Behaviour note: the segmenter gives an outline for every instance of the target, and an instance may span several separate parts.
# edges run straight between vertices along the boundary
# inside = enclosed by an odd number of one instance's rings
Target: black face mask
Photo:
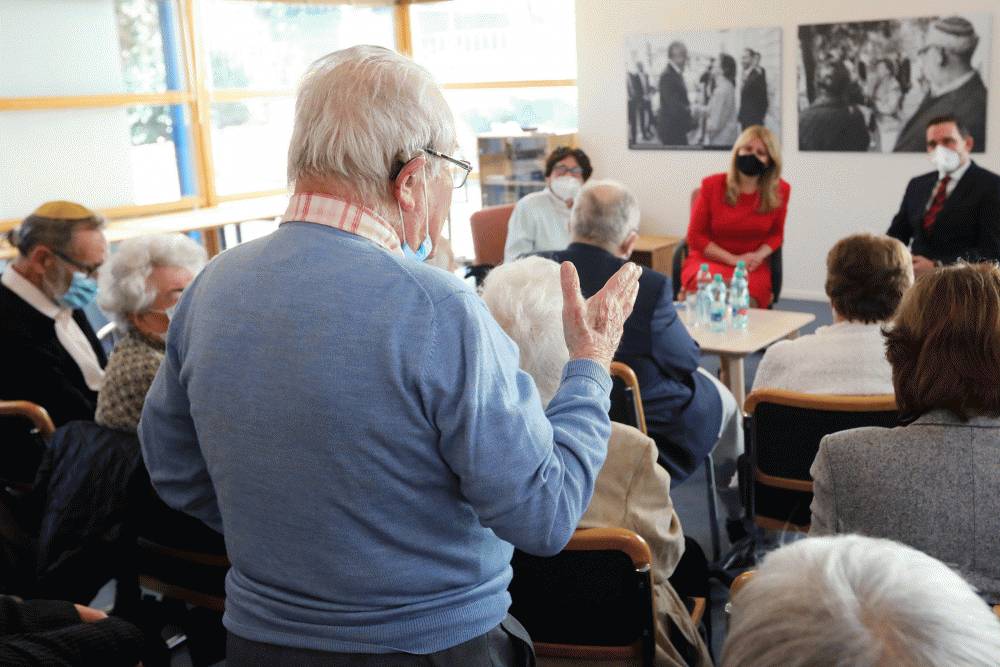
[[[738,155],[736,159],[736,168],[743,174],[749,176],[758,176],[764,173],[769,167],[753,154],[747,154],[745,155]]]

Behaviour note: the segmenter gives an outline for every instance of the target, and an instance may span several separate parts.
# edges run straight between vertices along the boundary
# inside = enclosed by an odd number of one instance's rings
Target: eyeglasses
[[[584,170],[580,167],[576,167],[570,168],[563,165],[555,165],[552,170],[552,173],[558,176],[563,175],[569,174],[575,176],[582,176]]]
[[[429,148],[423,150],[430,155],[446,160],[450,163],[450,171],[454,188],[458,189],[464,186],[473,167],[470,162],[452,157]]]
[[[89,278],[94,278],[102,265],[99,263],[95,265],[87,265],[73,259],[60,251],[52,249],[52,253],[59,258],[81,271]]]

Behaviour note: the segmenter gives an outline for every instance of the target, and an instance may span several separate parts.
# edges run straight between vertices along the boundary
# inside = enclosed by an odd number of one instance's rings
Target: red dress
[[[693,205],[687,236],[689,253],[682,267],[681,281],[685,291],[695,291],[697,273],[702,263],[707,263],[713,275],[719,272],[728,283],[736,268],[704,258],[703,251],[710,241],[729,252],[738,255],[755,251],[765,243],[775,251],[781,246],[790,190],[789,184],[783,180],[779,181],[780,206],[767,213],[758,212],[760,193],[740,194],[735,207],[725,202],[726,174],[721,172],[703,179],[700,191]],[[761,308],[770,305],[772,288],[770,263],[766,260],[749,274],[749,292]]]

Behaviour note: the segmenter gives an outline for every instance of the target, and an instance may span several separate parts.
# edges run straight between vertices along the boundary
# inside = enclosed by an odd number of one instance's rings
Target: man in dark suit
[[[740,94],[740,106],[738,114],[738,120],[742,130],[753,125],[763,125],[768,107],[768,100],[766,74],[759,65],[760,59],[760,54],[752,49],[745,49],[741,57],[741,63],[744,74],[743,83]]]
[[[627,72],[627,87],[628,101],[627,105],[628,117],[629,145],[633,146],[636,142],[637,133],[641,133],[645,139],[645,132],[643,124],[643,108],[644,90],[641,75],[640,64],[636,63],[636,70]]]
[[[20,255],[5,268],[0,279],[0,344],[5,366],[0,376],[0,400],[28,400],[44,407],[57,427],[72,420],[93,420],[97,395],[102,382],[106,356],[82,309],[96,296],[96,273],[106,257],[107,243],[102,232],[103,220],[87,208],[70,202],[51,202],[41,206],[7,236]],[[0,478],[31,481],[37,458],[23,428],[8,419],[0,421],[0,443],[4,445],[5,456],[0,466]]]
[[[894,148],[895,152],[920,152],[925,150],[924,131],[930,119],[945,115],[954,115],[969,131],[978,150],[985,150],[987,90],[978,71],[973,68],[971,61],[979,40],[971,23],[960,17],[938,19],[928,31],[925,44],[918,52],[923,74],[931,88],[918,108],[907,121],[898,137]]]
[[[615,358],[630,365],[638,377],[649,434],[657,443],[660,463],[668,470],[675,484],[688,477],[713,449],[718,487],[724,491],[735,470],[735,460],[743,448],[741,417],[732,394],[720,383],[698,367],[700,351],[680,320],[673,304],[673,293],[670,278],[645,267],[640,278],[638,295],[631,315],[625,323],[623,336]],[[577,268],[584,296],[590,297],[627,261],[638,236],[639,209],[635,197],[620,185],[610,181],[597,181],[586,184],[579,194],[571,216],[572,242],[566,250],[540,254],[556,261],[571,261]],[[741,507],[734,493],[719,492],[731,519],[740,517]]]
[[[659,81],[660,106],[657,127],[661,142],[667,146],[688,146],[687,133],[696,127],[691,112],[687,88],[683,75],[688,59],[686,46],[681,42],[674,41],[668,46],[668,63]]]
[[[961,259],[972,261],[1000,261],[1000,176],[976,165],[969,155],[975,144],[969,129],[954,116],[942,116],[931,120],[925,130],[925,146],[937,170],[912,179],[907,186],[901,206],[888,231],[889,235],[908,245],[911,241],[915,275],[926,273],[943,264],[949,264]]]

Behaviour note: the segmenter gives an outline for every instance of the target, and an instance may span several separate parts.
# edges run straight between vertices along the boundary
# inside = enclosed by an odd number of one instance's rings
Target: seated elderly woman
[[[952,265],[921,277],[905,296],[885,335],[897,403],[904,426],[892,429],[865,427],[825,436],[810,471],[815,483],[810,535],[856,532],[899,540],[954,566],[992,602],[1000,599],[1000,365],[1000,270],[994,264]]]
[[[680,599],[668,581],[684,551],[684,540],[679,520],[671,505],[669,473],[656,463],[658,451],[654,441],[634,428],[613,422],[607,457],[596,481],[592,500],[579,524],[579,528],[622,527],[636,532],[646,540],[653,555],[655,600],[658,618],[669,616],[698,654],[698,664],[711,664],[707,651]],[[519,347],[521,368],[534,379],[543,406],[547,406],[559,386],[563,369],[569,358],[562,327],[562,299],[559,264],[540,257],[528,257],[496,268],[486,277],[482,297],[494,318]],[[684,665],[684,661],[669,640],[666,623],[658,623],[656,637],[656,665]]]
[[[181,234],[136,237],[123,241],[102,270],[99,288],[99,305],[117,325],[118,331],[124,334],[116,345],[105,372],[105,380],[98,397],[95,421],[103,426],[121,431],[136,432],[145,397],[163,358],[165,340],[171,313],[183,291],[205,264],[206,256],[204,249],[191,239]]]
[[[756,372],[753,389],[764,387],[811,393],[862,395],[869,394],[889,394],[893,392],[891,372],[885,353],[882,325],[892,317],[904,293],[913,283],[912,259],[905,246],[896,239],[868,234],[855,234],[839,240],[827,254],[826,292],[831,301],[834,322],[831,326],[821,327],[813,334],[776,343],[767,350]]]
[[[855,667],[964,665],[989,666],[1000,665],[1000,626],[990,610],[963,579],[943,563],[915,549],[888,540],[852,535],[801,540],[770,553],[750,581],[733,596],[730,626],[721,661],[722,667],[770,667],[775,665],[825,667],[851,665]]]

